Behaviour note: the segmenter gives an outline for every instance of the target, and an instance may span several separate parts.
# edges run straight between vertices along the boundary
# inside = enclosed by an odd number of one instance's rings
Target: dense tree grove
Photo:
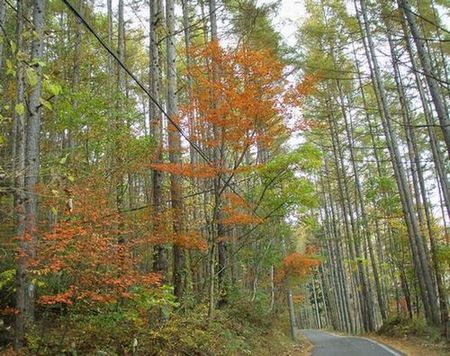
[[[229,331],[239,328],[228,320],[240,320],[247,325],[289,319],[293,338],[296,328],[327,328],[355,334],[374,331],[393,320],[420,319],[444,335],[449,332],[450,202],[450,123],[448,101],[450,97],[448,3],[440,0],[365,1],[305,0],[294,46],[289,46],[272,21],[279,8],[279,1],[235,0],[0,0],[0,351],[36,354],[243,354],[250,346]]]
[[[306,134],[307,140],[321,150],[322,166],[315,180],[321,206],[314,212],[316,224],[314,234],[324,260],[308,287],[311,304],[302,317],[308,324],[319,325],[325,324],[346,331],[374,331],[392,316],[424,317],[428,323],[446,328],[448,321],[448,182],[448,146],[445,139],[448,122],[448,108],[445,99],[449,97],[448,66],[448,33],[441,20],[449,8],[437,1],[414,2],[362,1],[351,2],[333,1],[307,1],[308,18],[300,27],[298,41],[302,48],[298,66],[308,73],[314,73],[319,79],[313,94],[308,96],[303,107],[305,117],[311,118],[315,125]]]

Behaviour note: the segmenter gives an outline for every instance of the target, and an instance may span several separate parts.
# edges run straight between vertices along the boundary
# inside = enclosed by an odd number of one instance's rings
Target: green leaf
[[[42,98],[40,98],[40,103],[49,110],[53,110],[53,108],[50,102]]]
[[[24,52],[19,50],[16,56],[17,60],[20,61],[25,61],[28,57],[28,55]]]
[[[60,85],[56,84],[50,84],[49,83],[48,88],[49,91],[52,95],[57,96],[61,93],[62,89]]]
[[[75,181],[75,177],[71,175],[67,175],[69,176],[67,177],[70,182],[73,183]]]
[[[12,54],[13,53],[15,53],[17,49],[16,43],[14,41],[10,41],[10,46]]]
[[[26,79],[27,81],[30,86],[34,86],[37,84],[38,80],[37,74],[36,73],[33,68],[28,67],[25,69],[25,73]]]
[[[22,115],[25,113],[25,108],[23,103],[19,103],[15,105],[15,110],[17,114]]]
[[[9,269],[11,270],[6,270],[0,273],[0,289],[2,289],[8,285],[13,286],[14,280],[14,278],[16,274],[16,270],[14,269]]]
[[[67,162],[67,161],[69,154],[66,154],[65,156],[60,159],[59,163],[63,165]]]
[[[31,39],[33,34],[32,35],[32,31],[30,30],[26,31],[25,30],[22,34],[22,37],[24,41],[27,40]]]
[[[14,68],[14,67],[13,63],[9,60],[7,59],[5,63],[6,63],[7,75],[11,75],[15,76],[16,72]]]
[[[41,67],[43,67],[47,64],[44,61],[36,59],[32,60],[29,64],[31,66],[35,66],[37,65]]]

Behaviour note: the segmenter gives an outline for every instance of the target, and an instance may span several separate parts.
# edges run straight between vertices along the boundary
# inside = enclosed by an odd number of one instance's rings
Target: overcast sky
[[[276,28],[289,45],[295,45],[295,34],[299,23],[305,14],[304,5],[304,0],[279,0],[281,4],[279,13],[277,16],[273,16],[273,22]],[[148,10],[147,6],[141,7],[135,7],[134,9],[130,6],[132,2],[130,0],[125,3],[129,5],[125,9],[125,18],[132,27],[144,27],[145,32],[148,32]],[[106,12],[106,1],[97,2],[97,7]],[[275,0],[258,0],[258,4],[273,2]],[[115,12],[117,9],[117,0],[113,0],[113,6]],[[181,17],[181,10],[178,6],[176,10],[179,16]],[[220,21],[220,11],[218,20]]]
[[[274,19],[274,23],[277,29],[280,33],[290,45],[295,45],[295,33],[298,27],[299,23],[304,16],[305,10],[303,5],[304,1],[302,0],[281,0],[281,6],[279,15]],[[262,4],[271,0],[260,0]]]

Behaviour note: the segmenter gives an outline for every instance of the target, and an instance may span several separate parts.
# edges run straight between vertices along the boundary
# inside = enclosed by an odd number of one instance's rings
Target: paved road
[[[312,356],[357,356],[361,355],[366,356],[400,356],[404,354],[389,347],[368,339],[357,337],[338,336],[330,333],[317,330],[300,330],[314,345]]]

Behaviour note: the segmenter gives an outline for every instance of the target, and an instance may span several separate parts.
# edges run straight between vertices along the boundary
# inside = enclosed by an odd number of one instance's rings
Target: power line
[[[434,22],[417,13],[407,6],[406,6],[402,4],[398,7],[400,7],[406,11],[410,12],[410,13],[428,23],[434,26],[444,32],[448,34],[450,34],[450,31],[449,31],[438,24],[437,24]]]
[[[16,7],[9,2],[9,0],[4,0],[7,5],[14,11],[17,13],[18,11]],[[30,24],[34,29],[34,26],[31,20],[29,20],[22,12],[21,16],[24,20]]]
[[[198,146],[193,142],[190,139],[184,132],[180,126],[176,123],[164,109],[160,103],[153,97],[149,91],[134,74],[120,59],[116,53],[112,50],[109,47],[93,28],[74,6],[67,0],[62,0],[65,5],[75,14],[102,46],[116,61],[122,68],[135,82],[147,95],[153,103],[184,138],[198,153],[207,163],[211,164],[208,158]]]
[[[206,155],[198,145],[192,141],[189,137],[175,121],[170,116],[164,109],[160,103],[153,97],[149,91],[133,73],[120,59],[117,54],[113,51],[97,33],[94,29],[75,7],[67,0],[61,0],[74,14],[78,18],[97,40],[101,45],[116,61],[120,66],[135,82],[145,93],[164,116],[175,128],[189,144],[200,156],[206,163],[213,167],[212,163]],[[237,195],[242,198],[242,196],[229,184],[230,182],[226,180],[219,174],[219,180],[221,180]],[[252,213],[259,217],[260,217],[254,209]]]

